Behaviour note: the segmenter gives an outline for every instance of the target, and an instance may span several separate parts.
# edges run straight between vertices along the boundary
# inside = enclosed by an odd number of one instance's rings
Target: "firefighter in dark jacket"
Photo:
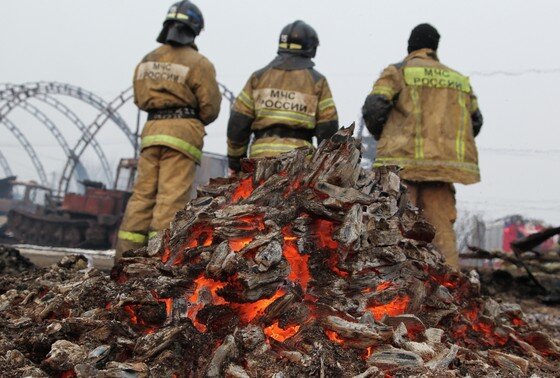
[[[302,21],[296,21],[284,28],[281,32],[277,57],[264,68],[252,74],[246,85],[237,98],[232,109],[227,131],[229,167],[234,172],[240,171],[240,160],[247,156],[252,158],[271,157],[304,146],[312,146],[312,138],[316,137],[318,142],[331,137],[338,129],[337,111],[326,78],[314,69],[313,61],[319,42],[317,34],[313,28]],[[252,133],[255,137],[249,149]]]
[[[168,227],[176,212],[184,207],[188,199],[188,194],[195,178],[196,164],[200,161],[205,133],[204,127],[216,119],[220,111],[221,97],[213,64],[199,53],[194,39],[204,27],[203,17],[199,9],[189,1],[181,1],[170,8],[157,42],[164,44],[146,56],[136,68],[134,79],[134,98],[137,106],[148,113],[148,120],[142,132],[141,153],[138,164],[138,173],[133,194],[128,204],[118,235],[116,250],[116,259],[120,258],[124,251],[144,246],[150,237],[158,231]]]
[[[455,268],[459,267],[456,239],[453,227],[456,217],[455,191],[453,183],[472,184],[480,181],[477,151],[474,138],[479,132],[483,122],[477,101],[468,78],[442,64],[436,54],[440,36],[436,29],[428,24],[422,24],[413,29],[408,44],[408,56],[401,62],[387,67],[376,82],[363,107],[363,114],[366,126],[378,142],[375,166],[396,165],[401,167],[401,177],[405,180],[411,202],[422,209],[425,218],[437,228],[434,243],[442,252],[449,264]]]

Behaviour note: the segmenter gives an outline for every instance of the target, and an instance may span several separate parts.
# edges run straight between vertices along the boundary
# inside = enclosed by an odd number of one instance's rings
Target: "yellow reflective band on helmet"
[[[439,160],[422,159],[418,159],[395,157],[377,157],[373,165],[374,168],[384,166],[394,165],[404,168],[412,166],[424,166],[439,165],[462,170],[477,174],[481,173],[480,172],[478,165],[474,163],[461,162],[457,161]]]
[[[179,20],[188,20],[189,18],[189,16],[185,14],[172,12],[170,14],[169,12],[166,18],[168,20],[174,19]]]
[[[405,81],[408,86],[418,86],[434,88],[442,88],[458,90],[469,94],[471,91],[470,83],[468,78],[450,70],[432,67],[406,67],[404,70],[404,75]]]
[[[372,95],[382,95],[386,97],[390,100],[392,100],[395,94],[395,92],[391,87],[383,86],[374,86],[373,90],[371,92]]]
[[[280,48],[287,49],[291,49],[300,50],[303,48],[302,45],[293,43],[280,43],[279,46]]]
[[[142,138],[141,147],[142,149],[148,147],[156,145],[165,145],[192,156],[199,161],[202,155],[202,151],[189,143],[181,139],[172,136],[166,135],[150,135]]]
[[[309,129],[313,129],[315,126],[315,117],[299,113],[287,111],[283,111],[271,109],[261,109],[257,111],[257,117],[275,119],[283,121],[290,121],[296,124],[302,125]]]
[[[250,96],[244,91],[242,91],[239,95],[237,99],[250,109],[253,109],[254,105],[254,103]]]
[[[250,154],[251,157],[258,157],[259,155],[270,154],[270,153],[274,154],[278,154],[288,152],[298,148],[304,147],[306,146],[313,147],[313,145],[307,141],[303,141],[305,145],[300,145],[285,143],[261,143],[255,144],[251,147]]]
[[[331,98],[327,98],[329,99],[322,100],[318,105],[320,111],[324,111],[326,109],[330,107],[335,107],[335,104],[333,99]]]
[[[148,239],[151,239],[157,236],[158,232],[156,231],[150,231],[148,234]]]
[[[118,232],[118,238],[122,240],[130,241],[134,243],[143,244],[147,241],[147,236],[144,234],[137,233],[120,230]]]

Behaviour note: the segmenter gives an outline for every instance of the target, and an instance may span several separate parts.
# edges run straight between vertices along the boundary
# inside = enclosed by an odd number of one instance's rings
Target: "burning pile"
[[[527,324],[519,307],[480,299],[478,277],[459,275],[443,264],[440,254],[431,246],[434,230],[409,203],[396,171],[389,169],[370,171],[360,168],[360,143],[351,138],[352,128],[339,132],[309,157],[310,151],[301,149],[274,159],[244,162],[244,172],[239,178],[217,179],[198,191],[200,196],[179,213],[169,229],[152,239],[147,248],[128,253],[113,270],[110,279],[94,269],[79,270],[80,259],[67,259],[49,270],[9,283],[0,299],[0,369],[17,375],[104,376],[219,377],[379,376],[406,375],[429,376],[491,374],[523,376],[533,373],[555,375],[560,350],[553,341]]]

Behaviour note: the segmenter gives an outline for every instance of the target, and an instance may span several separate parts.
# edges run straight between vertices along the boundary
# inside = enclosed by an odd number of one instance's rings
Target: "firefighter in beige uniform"
[[[150,236],[167,227],[177,211],[184,207],[188,199],[188,194],[195,177],[196,165],[200,160],[202,154],[204,127],[216,119],[220,109],[221,97],[213,65],[198,52],[194,40],[204,26],[202,14],[196,6],[189,1],[183,1],[171,6],[162,31],[157,40],[163,45],[146,56],[136,69],[134,80],[135,102],[139,108],[148,112],[148,120],[142,132],[141,153],[138,165],[138,174],[133,194],[128,204],[118,235],[116,259],[120,258],[124,251],[144,246]]]
[[[281,33],[278,55],[269,65],[253,74],[236,100],[232,109],[228,127],[228,154],[230,170],[240,171],[240,160],[248,155],[252,158],[271,157],[304,146],[312,146],[312,138],[316,137],[319,143],[324,139],[330,138],[338,129],[337,111],[326,78],[313,68],[314,64],[311,59],[315,56],[319,42],[317,34],[314,29],[302,21],[297,21],[285,27]],[[250,135],[254,133],[254,140],[249,150]]]
[[[453,225],[456,219],[455,194],[453,183],[472,184],[480,181],[477,150],[474,139],[482,127],[482,117],[468,78],[440,63],[436,54],[439,42],[439,33],[430,24],[420,24],[412,32],[409,40],[408,55],[403,62],[387,67],[375,84],[363,107],[363,116],[369,130],[378,141],[377,156],[374,166],[395,165],[402,167],[401,176],[407,185],[411,202],[422,209],[425,218],[437,228],[434,243],[442,252],[451,266],[458,268],[459,264]]]

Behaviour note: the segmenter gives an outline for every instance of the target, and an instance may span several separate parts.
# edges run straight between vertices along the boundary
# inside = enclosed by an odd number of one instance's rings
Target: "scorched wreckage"
[[[339,132],[313,152],[304,147],[274,159],[245,160],[240,177],[212,180],[176,217],[170,228],[153,238],[147,248],[128,252],[108,276],[88,267],[80,257],[68,258],[51,268],[10,279],[3,277],[0,301],[0,369],[8,376],[111,377],[264,377],[507,376],[557,376],[560,350],[551,338],[528,325],[518,307],[480,298],[477,275],[464,276],[450,269],[430,243],[435,229],[419,217],[417,209],[411,206],[396,171],[390,169],[366,170],[360,168],[361,146],[348,128]]]

